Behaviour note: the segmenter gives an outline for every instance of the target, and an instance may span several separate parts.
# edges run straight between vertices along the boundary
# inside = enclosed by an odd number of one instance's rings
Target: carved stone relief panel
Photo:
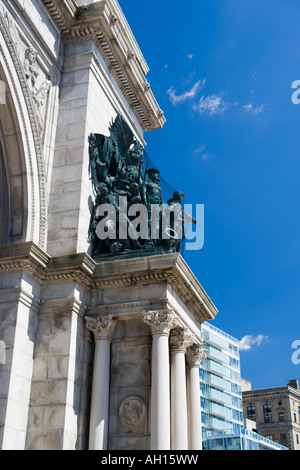
[[[125,398],[120,405],[119,410],[119,418],[122,424],[129,427],[135,427],[141,424],[144,420],[146,416],[146,405],[143,399],[137,396],[130,396]]]
[[[28,46],[25,50],[24,55],[24,60],[23,64],[24,68],[24,71],[31,94],[34,102],[39,131],[42,133],[44,122],[46,105],[46,101],[47,95],[52,85],[51,81],[45,76],[40,67],[38,61],[38,53],[32,46]]]
[[[23,69],[29,89],[33,99],[38,129],[41,135],[43,130],[45,117],[45,113],[47,101],[47,95],[52,84],[47,73],[40,64],[38,53],[32,45],[28,43],[28,39],[23,37],[22,33],[18,29],[15,21],[9,12],[5,9],[3,5],[0,5],[0,12],[3,17],[5,25],[10,36],[10,41],[16,55],[15,59],[20,61],[21,68]]]

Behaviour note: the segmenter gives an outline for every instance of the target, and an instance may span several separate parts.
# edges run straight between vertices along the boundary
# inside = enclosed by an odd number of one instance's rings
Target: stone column
[[[169,335],[171,328],[175,325],[176,319],[174,314],[168,310],[161,310],[163,311],[148,312],[144,314],[144,322],[150,326],[153,340],[152,341],[151,398],[151,450],[170,450],[170,379],[169,356]]]
[[[202,349],[201,345],[197,344],[194,344],[187,349],[186,356],[188,368],[188,424],[189,450],[202,450],[202,438],[201,415],[201,409],[199,375],[200,362],[206,358],[206,351]]]
[[[170,339],[171,361],[171,450],[188,450],[188,430],[187,407],[186,371],[186,367],[185,354],[188,347],[192,344],[195,339],[189,330],[181,328],[176,328],[171,331]]]
[[[105,317],[86,317],[87,327],[94,333],[95,347],[95,351],[93,377],[92,392],[90,420],[89,450],[106,450],[108,443],[108,428],[110,381],[110,352],[112,336],[116,323],[112,316],[110,315]]]

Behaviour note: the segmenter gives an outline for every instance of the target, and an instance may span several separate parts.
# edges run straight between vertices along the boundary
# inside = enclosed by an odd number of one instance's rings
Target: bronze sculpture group
[[[92,244],[92,255],[97,256],[105,254],[121,254],[141,250],[154,251],[158,249],[166,253],[180,252],[182,242],[184,238],[184,222],[182,205],[184,194],[176,190],[166,205],[164,204],[158,169],[144,167],[144,148],[135,138],[133,132],[119,113],[116,118],[109,126],[110,136],[99,134],[90,134],[89,139],[90,173],[95,199],[89,231],[89,237]]]

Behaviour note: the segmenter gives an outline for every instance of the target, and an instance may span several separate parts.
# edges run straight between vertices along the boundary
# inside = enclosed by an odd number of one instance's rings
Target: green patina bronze
[[[92,256],[95,258],[111,256],[145,256],[153,253],[169,253],[180,252],[182,242],[184,238],[183,211],[181,204],[184,196],[180,191],[175,191],[172,198],[164,205],[162,190],[160,186],[160,172],[154,168],[148,168],[148,162],[144,161],[144,148],[135,138],[133,132],[119,113],[116,118],[109,126],[110,137],[100,134],[89,134],[90,173],[95,199],[89,231],[89,238],[92,245]],[[137,229],[136,218],[127,214],[130,207],[137,204],[143,205],[146,221],[146,230],[142,233]],[[112,238],[99,238],[97,229],[98,223],[106,222],[107,228],[114,223],[116,236]],[[104,204],[114,208],[117,220],[112,220],[100,211]],[[129,235],[125,237],[120,235],[120,219],[125,225]],[[166,211],[170,214],[166,224],[165,219]],[[160,207],[159,213],[152,212]],[[125,212],[124,207],[124,200],[126,204]],[[155,237],[151,236],[155,232]]]

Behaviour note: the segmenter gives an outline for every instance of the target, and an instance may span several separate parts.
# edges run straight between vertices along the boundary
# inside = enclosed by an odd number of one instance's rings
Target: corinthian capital
[[[156,334],[160,334],[169,335],[171,329],[177,326],[178,322],[177,323],[177,318],[173,311],[168,309],[164,309],[166,310],[154,311],[144,312],[144,316],[143,319],[146,324],[150,326],[152,335]]]
[[[87,328],[93,332],[95,341],[102,340],[102,339],[111,340],[117,321],[113,319],[113,315],[109,315],[104,317],[85,317],[86,324]]]
[[[171,331],[170,338],[170,347],[171,351],[180,351],[185,353],[188,347],[189,347],[194,343],[196,338],[195,337],[191,332],[189,329],[183,328],[176,328]]]
[[[191,367],[200,367],[201,361],[203,361],[206,357],[206,353],[208,352],[201,347],[203,346],[198,344],[194,344],[188,348],[186,352],[186,354],[187,364]]]

